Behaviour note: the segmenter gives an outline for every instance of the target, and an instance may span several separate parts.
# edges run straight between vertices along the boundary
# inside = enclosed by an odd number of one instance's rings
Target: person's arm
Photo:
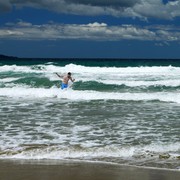
[[[62,76],[57,73],[56,74],[59,78],[63,78],[63,76]]]
[[[76,79],[72,79],[72,76],[70,79],[73,83],[75,80]]]

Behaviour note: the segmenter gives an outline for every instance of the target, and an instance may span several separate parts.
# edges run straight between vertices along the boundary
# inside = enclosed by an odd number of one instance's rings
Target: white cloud
[[[163,4],[162,0],[141,0],[141,3],[137,4],[133,7],[133,11],[140,15],[140,16],[145,17],[150,17],[162,19],[172,19],[176,17],[180,16],[180,2],[179,0],[171,2],[170,0],[167,4]]]
[[[27,6],[35,8],[39,8],[46,9],[60,13],[74,14],[81,15],[110,15],[119,17],[123,16],[124,17],[130,17],[151,18],[172,19],[180,16],[180,0],[170,0],[165,5],[162,0],[0,0],[0,12],[9,11],[13,5],[18,8],[23,8],[21,7]]]
[[[93,27],[106,27],[108,25],[105,23],[100,23],[94,22],[96,23],[90,23],[84,26]]]
[[[88,24],[58,24],[54,23],[39,25],[34,25],[30,23],[21,21],[16,24],[8,23],[8,25],[0,29],[0,39],[4,39],[33,40],[55,40],[70,39],[85,40],[108,41],[132,40],[149,41],[155,41],[159,42],[164,41],[168,42],[173,41],[180,41],[180,29],[173,26],[168,26],[168,28],[165,26],[159,26],[139,27],[131,25],[112,26],[108,26],[108,25],[104,23],[100,23],[96,22]]]

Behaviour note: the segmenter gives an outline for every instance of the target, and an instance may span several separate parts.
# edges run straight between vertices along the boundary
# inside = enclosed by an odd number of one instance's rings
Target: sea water
[[[15,60],[0,61],[0,159],[30,159],[81,160],[110,162],[122,164],[180,169],[180,61],[164,60],[84,60],[68,60],[19,59]],[[67,90],[60,90],[61,79],[54,73],[65,74],[72,71],[72,76],[76,79]]]

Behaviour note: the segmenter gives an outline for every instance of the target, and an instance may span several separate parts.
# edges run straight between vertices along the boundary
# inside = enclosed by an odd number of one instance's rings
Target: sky
[[[22,57],[43,58],[180,58],[180,0],[0,0],[0,54]]]

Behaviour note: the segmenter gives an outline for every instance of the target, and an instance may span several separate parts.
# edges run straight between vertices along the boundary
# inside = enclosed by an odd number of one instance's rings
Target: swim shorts
[[[61,85],[61,89],[64,89],[68,87],[68,84],[66,84],[62,83]]]

